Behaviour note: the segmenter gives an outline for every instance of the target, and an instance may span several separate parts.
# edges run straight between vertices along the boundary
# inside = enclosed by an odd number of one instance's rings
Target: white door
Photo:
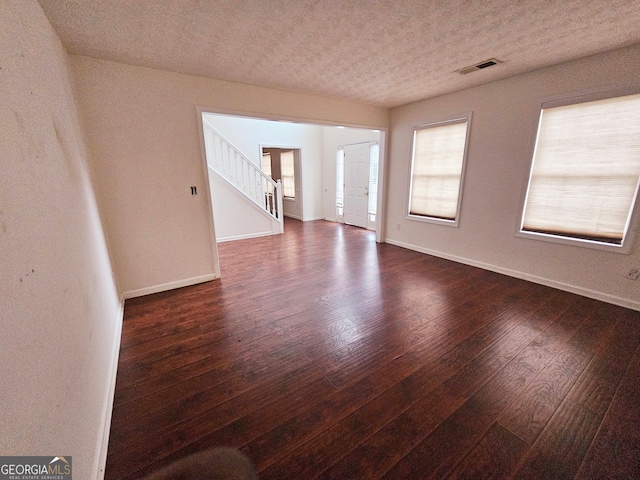
[[[344,147],[344,223],[364,228],[367,228],[369,172],[370,148],[368,143],[362,143],[362,144],[348,145]]]

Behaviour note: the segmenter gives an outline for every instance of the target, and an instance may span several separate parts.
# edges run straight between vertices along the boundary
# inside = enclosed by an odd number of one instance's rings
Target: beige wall
[[[514,237],[528,179],[541,103],[543,99],[640,82],[640,47],[636,46],[541,70],[394,109],[392,115],[388,172],[387,241],[464,262],[640,309],[640,283],[628,280],[623,276],[631,266],[640,267],[639,235],[628,255]],[[459,228],[405,220],[413,125],[443,118],[473,111],[465,182]]]
[[[122,314],[87,166],[87,155],[80,131],[66,62],[67,56],[37,3],[30,0],[0,1],[0,293],[0,366],[0,454],[8,455],[71,455],[73,459],[73,477],[79,479],[97,478],[106,452],[102,448],[109,422]]]
[[[214,240],[211,235],[209,203],[205,195],[191,196],[190,186],[197,186],[199,192],[206,192],[206,177],[198,121],[197,107],[210,111],[268,118],[339,124],[385,127],[388,121],[388,110],[308,95],[290,93],[75,56],[70,59],[95,171],[98,199],[103,213],[119,281],[123,292],[129,296],[156,291],[217,276]]]

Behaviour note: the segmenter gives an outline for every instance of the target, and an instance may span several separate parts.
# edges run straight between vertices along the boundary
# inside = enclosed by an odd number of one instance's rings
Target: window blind
[[[262,169],[264,173],[270,177],[272,177],[271,159],[271,155],[267,152],[262,154]]]
[[[266,152],[262,154],[262,169],[264,173],[268,176],[272,178],[271,157],[270,152]],[[263,188],[265,193],[269,194],[273,194],[273,186],[265,179],[263,182]]]
[[[295,187],[294,164],[294,151],[281,151],[281,174],[283,189],[283,197],[295,198]]]
[[[413,160],[411,182],[409,214],[451,220],[455,220],[457,213],[468,121],[418,129],[414,130]]]
[[[550,108],[543,108],[540,121],[522,225],[522,230],[578,238],[615,244],[622,244],[636,195],[640,173],[640,94]]]

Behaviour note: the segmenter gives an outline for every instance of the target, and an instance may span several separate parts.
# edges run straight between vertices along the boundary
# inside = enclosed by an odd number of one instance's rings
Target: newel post
[[[281,179],[278,179],[276,183],[277,201],[277,214],[280,225],[280,233],[283,233],[284,229],[284,225],[283,200],[283,195],[282,184]]]

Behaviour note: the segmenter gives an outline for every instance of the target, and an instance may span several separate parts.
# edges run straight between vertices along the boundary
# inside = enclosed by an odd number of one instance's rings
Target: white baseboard
[[[124,310],[125,298],[121,295],[120,300],[119,317],[117,320],[117,327],[115,333],[115,339],[109,375],[109,381],[108,392],[102,417],[104,422],[101,427],[102,433],[101,444],[99,448],[97,464],[98,470],[96,476],[97,480],[104,480],[107,456],[111,422],[115,390],[121,340],[122,328],[124,316]]]
[[[261,237],[265,236],[276,235],[280,232],[266,231],[264,232],[255,233],[240,235],[218,238],[216,240],[217,243],[221,243],[230,241]]]
[[[287,217],[302,221],[302,217],[298,215],[288,214],[289,213],[284,213],[283,216],[286,217]]]
[[[617,296],[565,283],[515,270],[505,268],[469,259],[393,240],[389,239],[385,239],[385,243],[441,258],[476,267],[539,284],[547,286],[579,295],[608,303],[635,310],[640,311],[640,302]]]
[[[128,291],[123,293],[124,299],[128,299],[165,291],[180,288],[210,281],[219,278],[216,274],[208,274],[202,276],[189,278],[182,280],[144,288]]]

